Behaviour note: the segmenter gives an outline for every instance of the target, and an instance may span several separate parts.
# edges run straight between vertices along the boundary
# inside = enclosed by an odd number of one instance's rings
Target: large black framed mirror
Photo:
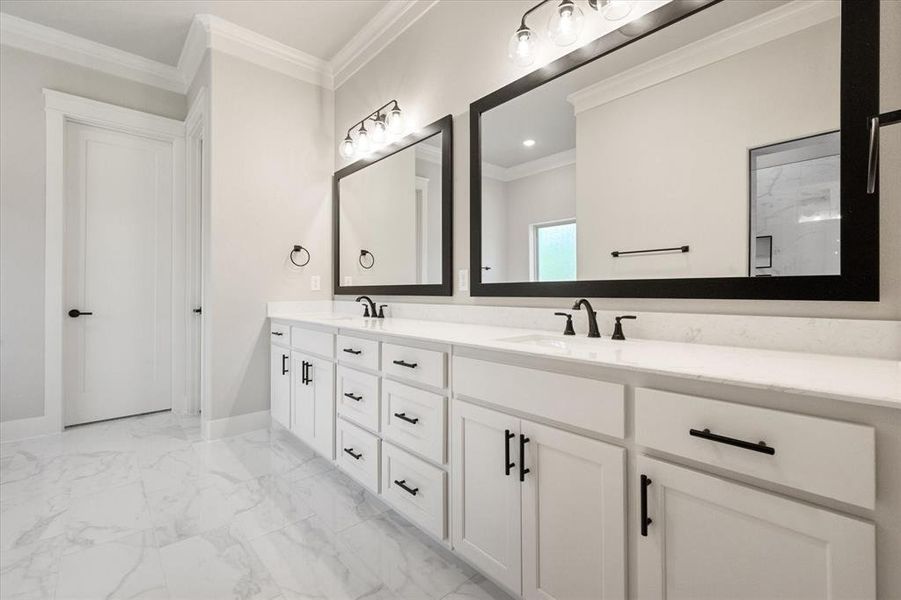
[[[351,164],[335,173],[333,179],[333,251],[335,294],[426,295],[452,295],[453,184],[452,145],[452,116],[448,115],[416,132]]]
[[[473,296],[535,296],[876,301],[879,297],[879,230],[877,177],[879,62],[879,0],[672,1],[470,104],[471,284]]]

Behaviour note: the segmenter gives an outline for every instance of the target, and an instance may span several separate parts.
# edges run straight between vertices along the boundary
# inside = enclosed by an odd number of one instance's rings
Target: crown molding
[[[622,72],[569,95],[567,99],[574,107],[575,115],[588,110],[727,58],[761,45],[839,17],[841,9],[840,3],[829,0],[796,0],[747,21],[733,26]]]
[[[0,38],[3,44],[133,81],[175,92],[184,93],[185,85],[176,67],[146,58],[4,13],[0,13]]]
[[[334,88],[338,88],[437,4],[439,0],[396,0],[387,3],[345,46],[341,48],[328,63],[334,80]]]
[[[566,150],[507,168],[502,167],[495,164],[486,162],[482,162],[482,176],[504,182],[509,182],[540,173],[575,164],[576,160],[576,148]]]

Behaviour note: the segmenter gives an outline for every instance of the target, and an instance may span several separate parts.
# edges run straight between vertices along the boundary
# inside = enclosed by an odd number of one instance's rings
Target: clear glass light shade
[[[612,21],[623,19],[632,11],[634,2],[631,0],[600,0],[600,12],[605,19]]]
[[[385,143],[388,137],[387,129],[387,125],[384,117],[380,116],[372,125],[372,133],[371,131],[372,141],[376,144],[381,144]]]
[[[398,137],[404,135],[405,123],[403,113],[399,107],[395,107],[387,114],[387,133],[392,137]]]
[[[361,154],[365,154],[369,151],[371,147],[371,143],[370,136],[368,132],[365,128],[361,128],[357,133],[355,144],[355,150]]]
[[[347,158],[351,158],[355,153],[355,147],[354,142],[349,134],[339,145],[339,152],[342,157]]]
[[[534,63],[537,46],[537,35],[531,30],[526,27],[520,27],[513,35],[510,40],[508,47],[508,56],[512,62],[519,66],[526,67]]]
[[[584,12],[571,0],[563,0],[555,9],[551,15],[548,24],[548,34],[551,40],[558,46],[566,46],[575,43],[581,33],[584,23]]]

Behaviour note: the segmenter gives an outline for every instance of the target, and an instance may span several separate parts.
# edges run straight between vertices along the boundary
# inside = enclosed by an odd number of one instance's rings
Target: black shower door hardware
[[[645,475],[643,473],[640,478],[640,505],[641,517],[640,527],[642,536],[647,537],[648,533],[648,526],[653,522],[651,518],[648,517],[648,509],[647,488],[652,484],[652,480]]]
[[[393,363],[397,365],[409,368],[416,368],[418,365],[418,363],[410,363],[406,362],[403,360],[394,360]]]
[[[676,252],[687,253],[691,250],[689,245],[681,245],[683,246],[648,249],[624,251],[611,251],[611,257],[618,257],[627,255],[666,252]]]
[[[402,420],[412,424],[417,424],[419,420],[419,418],[411,418],[406,416],[405,412],[401,413],[394,413],[394,416]]]
[[[505,475],[509,477],[511,469],[515,466],[516,463],[510,462],[510,440],[514,438],[515,434],[508,429],[505,432]]]
[[[356,453],[354,452],[352,447],[350,448],[344,448],[343,451],[351,456],[356,460],[359,460],[363,457],[362,453]]]
[[[395,480],[394,483],[402,489],[412,495],[416,496],[420,488],[411,488],[406,485],[406,479],[402,480]]]
[[[749,450],[769,455],[775,455],[775,448],[767,445],[763,440],[755,443],[712,433],[706,428],[702,430],[694,429],[689,430],[690,435],[696,437]]]

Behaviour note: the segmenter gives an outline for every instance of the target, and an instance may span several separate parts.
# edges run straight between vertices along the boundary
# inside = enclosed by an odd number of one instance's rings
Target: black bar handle
[[[354,452],[352,447],[350,448],[344,448],[343,451],[351,456],[356,460],[360,460],[363,456],[362,453],[358,453],[360,454]]]
[[[409,368],[416,368],[418,365],[418,363],[408,363],[403,360],[394,360],[393,363],[397,365]]]
[[[652,480],[645,475],[643,473],[640,478],[640,483],[641,493],[640,497],[641,509],[641,535],[647,538],[648,532],[648,526],[653,522],[651,518],[648,517],[648,509],[647,488],[652,484]]]
[[[283,332],[278,332],[274,331],[270,333],[275,336],[283,336]],[[195,311],[195,312],[199,312],[196,308]]]
[[[283,354],[282,357],[282,375],[284,375],[288,373],[287,364],[288,356]]]
[[[395,480],[394,483],[402,489],[412,495],[417,495],[419,488],[411,488],[406,485],[406,479],[402,480]]]
[[[307,386],[312,380],[309,375],[309,369],[313,364],[303,360],[302,365],[302,383]]]
[[[76,318],[80,316],[87,315],[93,315],[93,312],[84,312],[77,309],[72,309],[67,312],[69,317]]]
[[[199,314],[203,313],[202,312],[202,307],[197,307],[199,308],[194,308],[192,312]],[[282,335],[280,332],[279,335]]]
[[[402,420],[412,424],[417,424],[419,420],[419,418],[411,418],[406,416],[405,412],[403,413],[394,413],[394,416]]]
[[[510,440],[516,436],[509,429],[505,429],[505,475],[509,476],[512,468],[515,466],[515,463],[510,462]]]
[[[611,251],[611,257],[617,257],[625,255],[666,252],[677,251],[683,253],[687,253],[691,250],[689,245],[681,245],[683,246],[637,250],[623,251]]]
[[[690,435],[696,437],[745,449],[769,455],[775,455],[775,448],[767,445],[763,440],[755,443],[712,433],[706,428],[702,430],[692,429],[688,430]]]
[[[358,402],[362,400],[363,397],[360,395],[354,395],[353,393],[347,392],[349,393],[344,393],[344,396]]]
[[[344,347],[343,352],[348,353],[354,355],[358,355],[362,354],[362,350],[357,350],[350,348],[345,348]]]
[[[519,478],[520,482],[524,482],[526,474],[530,472],[530,468],[525,468],[525,444],[529,442],[531,439],[522,434],[520,434],[519,448],[520,452],[520,461]]]

